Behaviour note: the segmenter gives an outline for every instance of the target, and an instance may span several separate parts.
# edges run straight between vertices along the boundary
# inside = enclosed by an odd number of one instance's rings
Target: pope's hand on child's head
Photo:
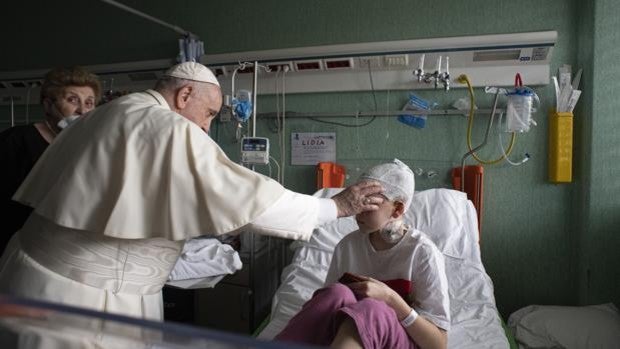
[[[377,210],[379,205],[383,202],[384,198],[379,194],[383,191],[383,188],[379,182],[375,181],[362,181],[346,188],[346,189],[332,197],[338,209],[338,217],[346,217],[358,214],[362,212]]]
[[[356,282],[348,284],[352,291],[359,296],[372,298],[383,301],[387,303],[393,298],[396,292],[384,283],[378,280],[364,276],[360,276],[365,279],[364,281]]]

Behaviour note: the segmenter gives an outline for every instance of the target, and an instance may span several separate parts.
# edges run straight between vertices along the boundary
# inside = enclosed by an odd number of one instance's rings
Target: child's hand
[[[360,296],[373,298],[379,300],[381,300],[389,304],[391,300],[395,297],[400,297],[396,292],[384,283],[378,280],[368,277],[362,276],[360,277],[366,280],[347,284],[349,287],[355,293]]]

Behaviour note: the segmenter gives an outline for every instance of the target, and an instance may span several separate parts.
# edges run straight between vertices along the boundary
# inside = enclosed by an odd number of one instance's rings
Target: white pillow
[[[315,228],[308,242],[300,241],[295,241],[290,245],[292,250],[302,246],[305,246],[326,251],[331,253],[339,241],[345,236],[359,228],[354,218],[354,217],[343,217],[327,223]],[[342,191],[345,188],[323,188],[314,193],[313,196],[320,198],[330,198]]]
[[[527,347],[534,348],[620,348],[620,315],[617,308],[611,303],[598,305],[578,307],[564,306],[545,306],[533,305],[522,308],[511,314],[508,320],[508,326],[513,332],[518,343]]]
[[[465,193],[455,190],[439,188],[421,191],[414,194],[411,205],[405,215],[405,220],[414,227],[427,235],[445,255],[457,258],[480,261],[478,242],[478,226],[475,209]]]

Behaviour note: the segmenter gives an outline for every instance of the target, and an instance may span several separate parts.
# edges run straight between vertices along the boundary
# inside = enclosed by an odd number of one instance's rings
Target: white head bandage
[[[220,86],[220,85],[216,77],[210,69],[203,65],[199,63],[193,62],[185,62],[176,65],[168,69],[164,74],[164,76],[168,76],[183,79],[201,82],[210,83]]]
[[[392,162],[382,164],[375,166],[368,170],[360,176],[359,181],[368,180],[374,180],[380,182],[384,189],[383,195],[390,201],[402,201],[406,211],[411,202],[414,193],[415,185],[415,181],[413,172],[408,166],[398,159],[394,159]]]

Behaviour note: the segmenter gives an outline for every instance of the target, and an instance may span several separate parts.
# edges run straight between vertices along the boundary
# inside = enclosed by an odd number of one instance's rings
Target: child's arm
[[[447,348],[447,332],[426,319],[422,316],[418,316],[415,312],[415,321],[407,326],[403,325],[411,338],[423,349],[432,348],[439,348],[443,349]],[[397,315],[398,320],[402,321],[407,318],[413,309],[410,305],[405,302],[398,294],[394,293],[386,302],[389,306],[393,308]]]

